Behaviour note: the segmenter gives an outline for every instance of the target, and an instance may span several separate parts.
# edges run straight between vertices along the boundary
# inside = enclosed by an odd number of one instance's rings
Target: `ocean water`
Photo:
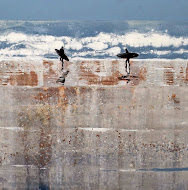
[[[66,54],[72,59],[88,58],[97,59],[117,59],[116,55],[121,52],[125,51],[125,47],[131,52],[136,52],[140,55],[138,59],[188,59],[188,22],[174,22],[152,21],[8,21],[0,20],[0,59],[9,59],[14,57],[18,58],[25,57],[34,59],[35,58],[44,58],[57,59],[58,57],[54,49],[58,49],[64,46]]]

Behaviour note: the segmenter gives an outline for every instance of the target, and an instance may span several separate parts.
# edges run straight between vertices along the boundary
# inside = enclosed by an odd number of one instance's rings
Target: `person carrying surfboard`
[[[130,73],[130,59],[133,58],[137,57],[140,55],[136,53],[130,53],[127,48],[125,51],[125,53],[121,53],[116,56],[120,58],[126,59],[126,63],[125,67],[127,75],[131,74]],[[126,68],[128,68],[127,63],[129,64],[129,70]],[[125,78],[128,76],[121,76]]]
[[[61,69],[63,73],[63,67],[64,61],[63,60],[69,61],[69,59],[65,53],[64,54],[64,49],[62,46],[60,50],[56,49],[55,48],[56,53],[60,56],[60,60],[62,63],[62,69]]]

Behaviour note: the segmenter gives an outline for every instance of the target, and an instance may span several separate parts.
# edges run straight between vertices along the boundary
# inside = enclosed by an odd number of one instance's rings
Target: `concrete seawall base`
[[[64,67],[70,71],[64,85],[55,82],[61,74],[60,62],[51,60],[39,61],[6,61],[0,61],[0,189],[32,189],[94,190],[188,190],[188,184],[188,81],[188,60],[137,60],[131,62],[131,74],[137,77],[127,80],[118,80],[119,76],[125,75],[125,68],[124,61],[110,60],[82,60],[71,63],[66,62]]]

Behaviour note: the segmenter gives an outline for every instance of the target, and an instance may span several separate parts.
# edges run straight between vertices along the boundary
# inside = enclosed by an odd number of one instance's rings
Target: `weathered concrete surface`
[[[124,61],[109,60],[87,61],[76,61],[71,64],[65,63],[70,71],[64,86],[55,82],[60,74],[60,63],[56,61],[0,61],[0,146],[0,189],[44,189],[87,190],[91,189],[96,190],[128,190],[132,189],[155,190],[188,190],[188,184],[188,95],[188,61],[132,61],[132,73],[140,78],[129,81],[120,81],[116,78],[124,73]]]

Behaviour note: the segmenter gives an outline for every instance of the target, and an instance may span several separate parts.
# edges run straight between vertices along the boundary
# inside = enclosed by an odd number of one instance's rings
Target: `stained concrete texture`
[[[125,65],[123,61],[111,60],[81,60],[70,63],[66,62],[65,69],[70,70],[64,85],[56,82],[61,73],[61,62],[52,60],[38,61],[21,60],[13,61],[4,60],[0,62],[0,172],[0,189],[35,189],[90,190],[188,190],[188,184],[188,104],[188,61],[176,60],[139,60],[131,62],[131,72],[134,77],[129,80],[118,80],[118,77],[124,75]]]

